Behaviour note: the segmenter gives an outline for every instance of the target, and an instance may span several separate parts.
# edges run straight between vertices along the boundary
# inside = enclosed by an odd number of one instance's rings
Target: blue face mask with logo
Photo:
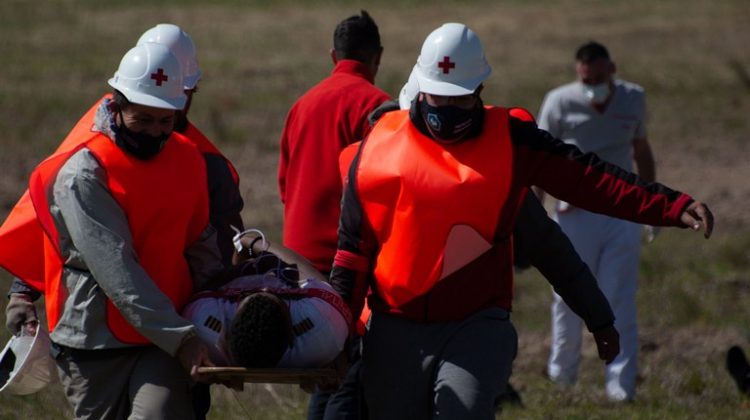
[[[149,160],[155,157],[163,148],[171,133],[162,133],[156,137],[143,132],[135,132],[131,130],[123,123],[114,130],[115,138],[115,143],[121,148],[138,159],[145,160]],[[123,121],[122,113],[120,111],[120,120]]]
[[[461,108],[453,105],[439,106],[430,106],[425,99],[417,102],[423,119],[427,129],[433,138],[438,141],[449,144],[459,142],[465,139],[473,137],[481,131],[481,125],[483,121],[483,106],[481,100],[478,100],[476,105],[470,109]]]

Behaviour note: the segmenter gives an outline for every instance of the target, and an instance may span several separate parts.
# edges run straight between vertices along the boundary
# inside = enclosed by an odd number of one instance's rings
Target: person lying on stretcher
[[[235,236],[235,244],[238,250],[230,281],[215,289],[197,293],[183,310],[183,315],[197,326],[199,338],[208,345],[210,359],[218,366],[236,366],[248,368],[318,368],[328,366],[341,354],[348,336],[351,317],[348,307],[328,283],[323,275],[314,269],[310,263],[294,251],[279,245],[270,245],[260,231],[249,230]],[[258,236],[247,236],[254,231]]]

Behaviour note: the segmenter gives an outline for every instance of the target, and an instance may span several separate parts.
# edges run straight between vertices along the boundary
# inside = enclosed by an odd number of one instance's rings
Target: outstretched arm
[[[565,144],[529,122],[524,122],[511,118],[511,133],[517,158],[517,174],[526,185],[537,185],[554,196],[586,210],[640,223],[658,226],[669,226],[690,227],[696,230],[703,229],[706,237],[710,236],[713,226],[713,218],[707,207],[686,194],[658,183],[648,183],[642,178],[602,159],[592,153],[584,153],[574,146]]]

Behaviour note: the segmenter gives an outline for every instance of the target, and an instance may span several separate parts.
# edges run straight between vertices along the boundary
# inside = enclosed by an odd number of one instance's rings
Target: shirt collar
[[[370,71],[365,64],[355,60],[347,59],[343,59],[338,61],[335,67],[332,72],[332,74],[343,73],[351,74],[359,76],[374,84],[374,75]]]

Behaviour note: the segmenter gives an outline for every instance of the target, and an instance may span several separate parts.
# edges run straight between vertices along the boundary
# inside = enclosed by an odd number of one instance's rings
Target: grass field
[[[513,318],[520,335],[520,348],[511,382],[523,393],[525,409],[509,408],[502,418],[589,419],[750,418],[748,400],[741,398],[723,367],[725,350],[735,342],[750,350],[750,170],[748,147],[750,120],[750,6],[746,0],[624,1],[386,1],[365,3],[338,1],[147,1],[111,2],[50,0],[45,2],[6,0],[0,3],[0,168],[0,221],[4,218],[25,187],[29,173],[54,147],[84,111],[108,89],[107,83],[123,55],[146,29],[160,22],[176,22],[189,32],[197,45],[203,77],[190,117],[239,168],[246,205],[243,215],[247,225],[260,227],[274,239],[280,238],[282,213],[275,182],[279,136],[287,110],[298,96],[330,72],[329,48],[335,23],[364,7],[378,20],[385,51],[376,85],[395,95],[405,81],[425,36],[442,23],[456,20],[467,24],[479,33],[494,71],[483,92],[485,103],[524,106],[536,113],[546,90],[573,78],[572,55],[577,45],[594,38],[608,45],[618,64],[619,76],[645,86],[649,103],[649,135],[657,160],[659,180],[709,203],[717,218],[716,236],[709,241],[687,231],[667,230],[644,250],[638,299],[641,334],[640,384],[637,402],[624,406],[605,403],[602,373],[592,342],[586,341],[581,379],[575,388],[561,392],[542,376],[549,347],[549,287],[533,269],[518,276]],[[291,419],[304,417],[307,396],[296,387],[259,385],[236,394],[215,386],[213,418]],[[56,385],[28,398],[0,395],[0,419],[57,419],[71,416],[60,386]],[[0,290],[5,290],[11,277],[1,272]],[[2,327],[0,343],[8,340],[8,332]]]

